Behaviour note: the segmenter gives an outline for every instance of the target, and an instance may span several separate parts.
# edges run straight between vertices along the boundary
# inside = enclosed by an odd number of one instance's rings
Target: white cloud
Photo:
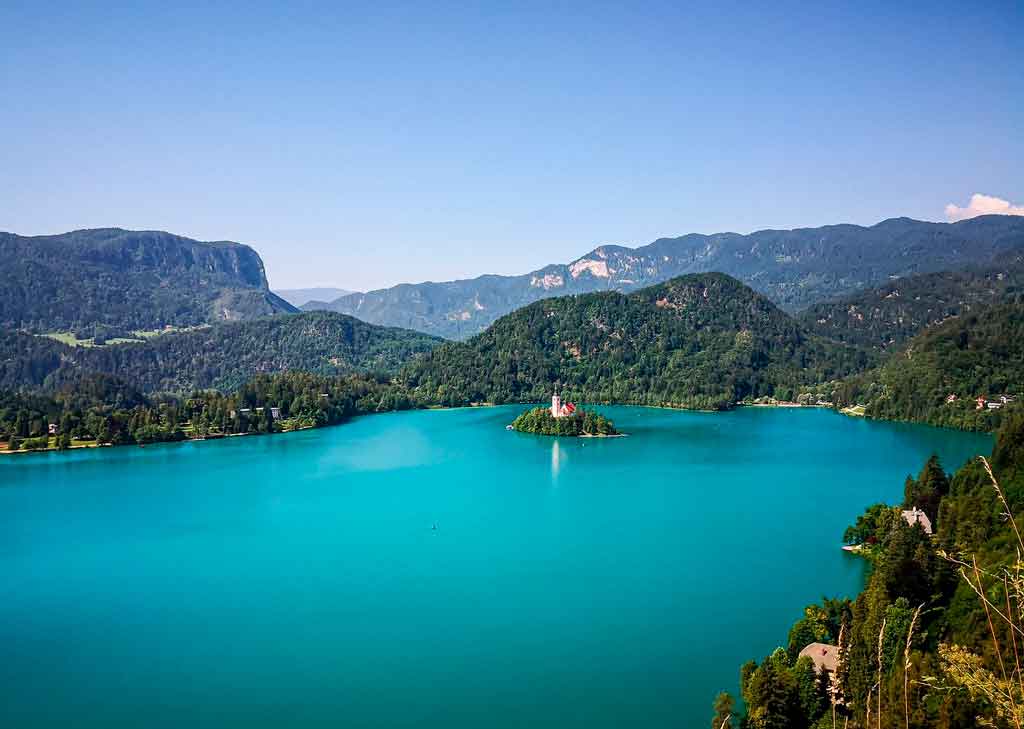
[[[1014,205],[1006,200],[996,197],[976,193],[971,196],[969,204],[964,208],[951,203],[945,207],[945,213],[948,220],[954,222],[983,215],[994,214],[1024,216],[1024,206]]]

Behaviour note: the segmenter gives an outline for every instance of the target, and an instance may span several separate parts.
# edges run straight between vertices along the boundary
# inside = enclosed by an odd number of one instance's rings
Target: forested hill
[[[797,322],[765,298],[727,275],[695,273],[627,295],[613,292],[549,299],[530,305],[498,320],[489,330],[464,343],[446,343],[403,370],[401,378],[419,400],[452,405],[480,402],[544,401],[557,384],[567,397],[591,402],[604,401],[721,409],[746,396],[773,395],[789,398],[797,386],[822,382],[863,369],[870,361],[862,351],[843,345],[836,345],[806,334]]]
[[[1008,300],[1024,292],[1024,251],[1011,251],[994,266],[916,275],[892,281],[880,287],[867,289],[837,300],[814,305],[801,314],[800,319],[809,330],[836,340],[884,351],[894,350],[909,338],[928,327],[987,305]]]
[[[985,216],[950,224],[925,222],[902,218],[887,220],[873,226],[840,225],[790,230],[764,230],[745,235],[725,233],[662,239],[636,249],[606,244],[569,263],[550,265],[520,276],[487,275],[468,280],[403,284],[386,289],[346,295],[330,302],[311,302],[302,308],[336,310],[375,323],[409,328],[453,339],[464,339],[480,332],[503,315],[538,300],[551,297],[610,290],[629,292],[688,273],[718,271],[737,277],[790,312],[888,281],[892,277],[988,264],[1007,251],[1024,250],[1024,217]]]
[[[225,320],[243,320],[283,312],[295,312],[295,308],[270,291],[259,254],[247,246],[231,242],[201,242],[163,232],[98,229],[76,231],[58,235],[28,237],[0,232],[0,328],[36,331],[88,330],[91,337],[96,324],[118,331],[159,329],[166,325],[188,326]]]
[[[80,379],[84,374],[99,373],[114,375],[145,392],[184,392],[212,387],[224,391],[233,390],[257,374],[296,370],[328,375],[362,372],[392,373],[409,360],[437,345],[440,340],[420,333],[371,325],[341,314],[316,312],[278,316],[253,321],[223,323],[195,330],[161,335],[145,342],[94,347],[70,347],[47,338],[18,333],[0,334],[0,388],[41,388],[53,390]]]
[[[1024,390],[1024,304],[1019,298],[1011,302],[980,309],[927,329],[909,341],[901,351],[895,353],[880,367],[849,379],[836,393],[837,405],[866,404],[866,415],[879,418],[920,421],[943,426],[991,431],[998,423],[1005,410],[1019,408]],[[985,405],[978,410],[975,400],[980,397],[995,401],[1002,395],[1014,396],[1016,403],[993,410]],[[956,400],[946,402],[951,394]]]

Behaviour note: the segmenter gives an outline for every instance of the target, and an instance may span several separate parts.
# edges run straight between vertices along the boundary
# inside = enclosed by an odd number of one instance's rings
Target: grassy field
[[[94,347],[145,341],[167,333],[190,331],[205,328],[211,325],[201,325],[193,327],[177,327],[169,326],[161,329],[147,330],[132,330],[132,337],[111,338],[106,340],[104,344],[98,346],[92,338],[78,339],[73,332],[49,332],[40,335],[73,347]]]

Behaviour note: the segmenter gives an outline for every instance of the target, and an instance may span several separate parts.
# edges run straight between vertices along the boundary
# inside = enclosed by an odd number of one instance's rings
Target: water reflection
[[[556,481],[560,470],[560,464],[562,456],[560,449],[559,441],[557,438],[552,441],[551,460],[551,476],[553,481]]]

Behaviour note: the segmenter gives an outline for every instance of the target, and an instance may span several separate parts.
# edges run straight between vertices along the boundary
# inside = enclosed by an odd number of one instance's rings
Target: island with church
[[[615,429],[613,422],[597,412],[587,411],[571,402],[562,402],[560,397],[556,392],[552,397],[551,407],[537,407],[521,413],[507,429],[523,432],[544,435],[578,437],[611,437],[623,435]]]

